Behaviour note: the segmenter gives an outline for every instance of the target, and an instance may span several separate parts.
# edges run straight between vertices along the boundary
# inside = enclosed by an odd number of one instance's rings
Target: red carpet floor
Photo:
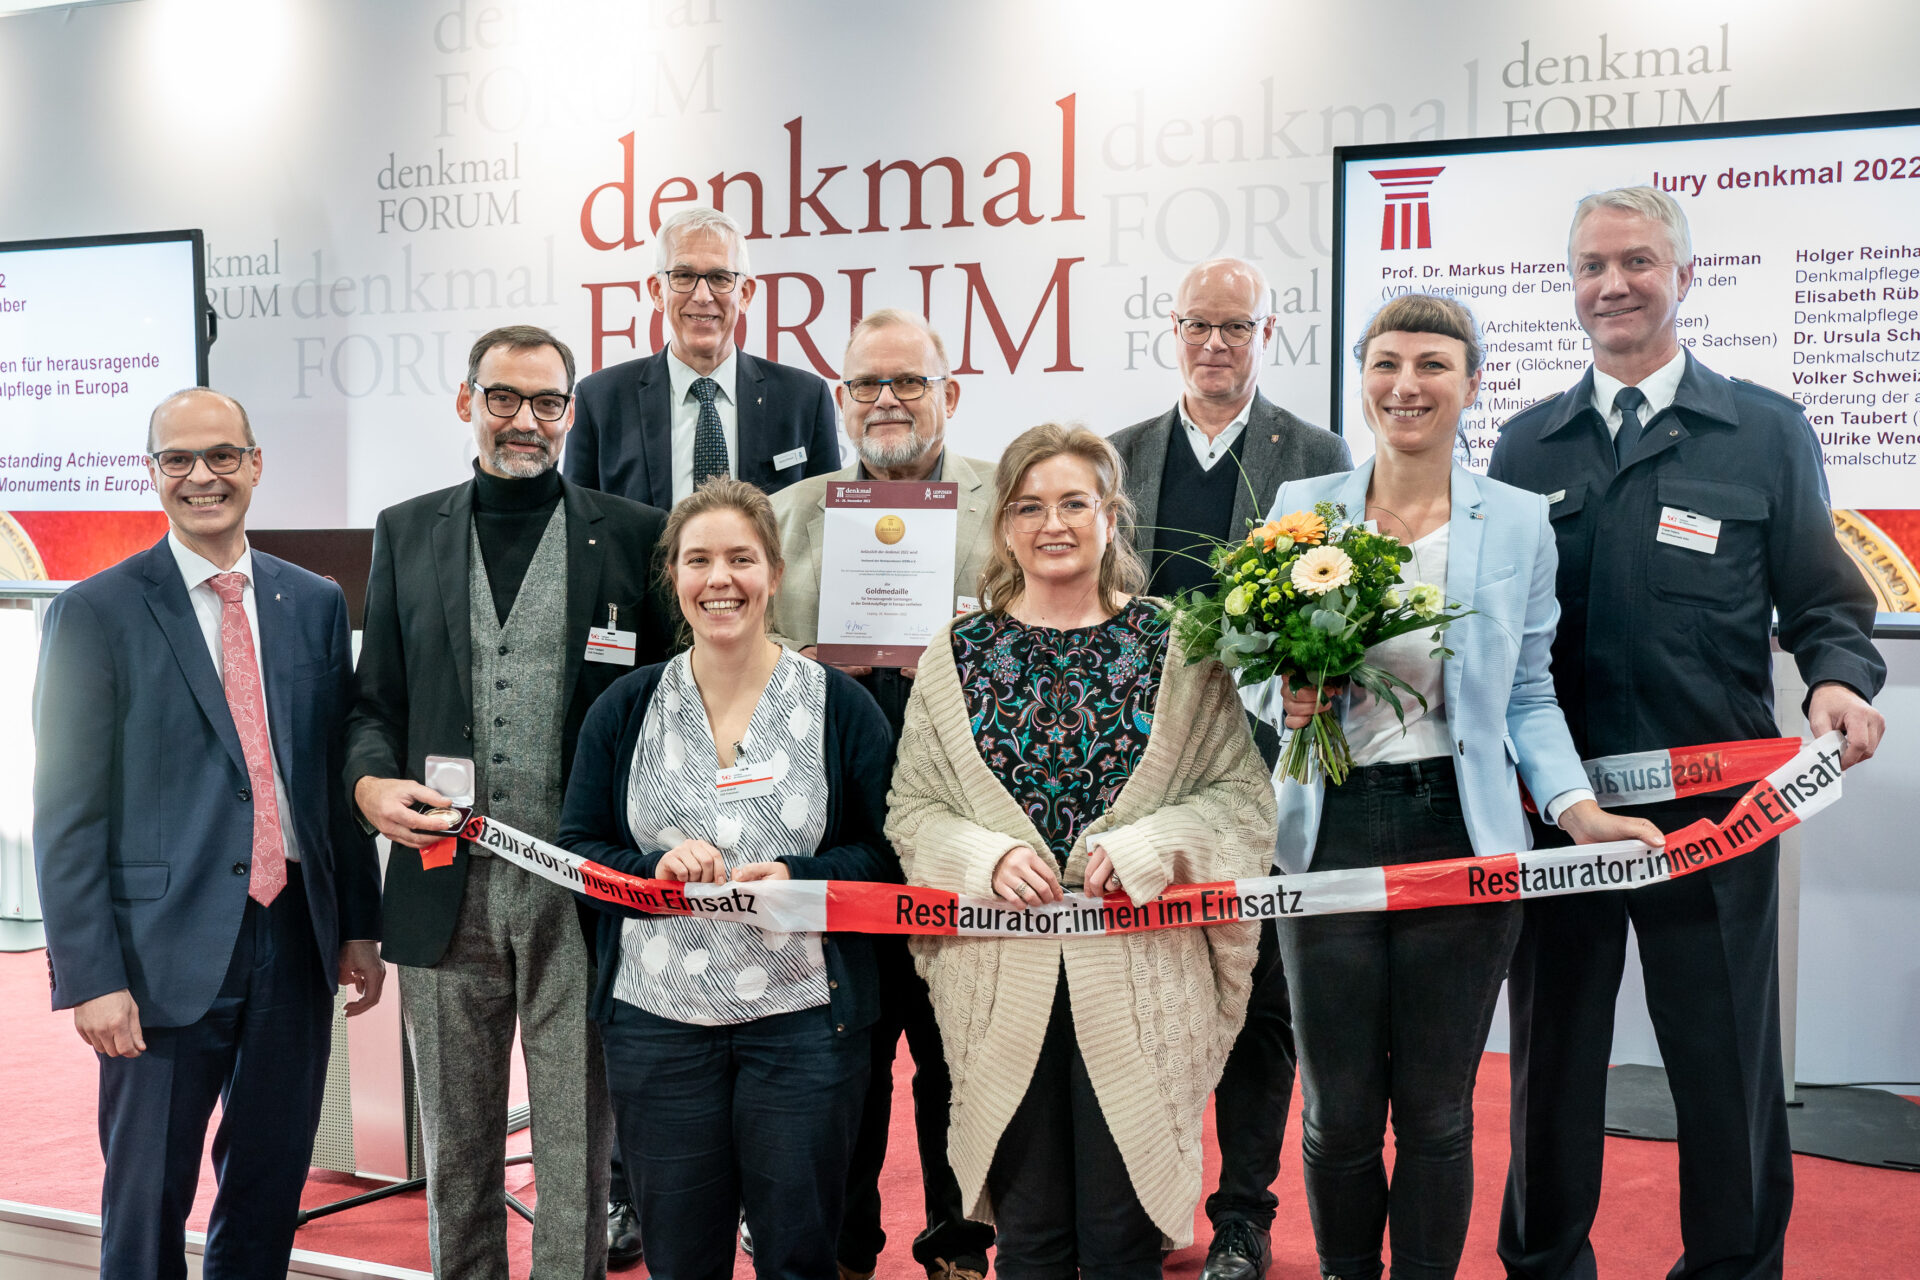
[[[6,1140],[0,1144],[0,1199],[96,1213],[101,1165],[94,1118],[96,1071],[93,1056],[73,1034],[70,1015],[48,1013],[44,953],[0,956],[0,1008],[6,1030],[0,1057],[0,1097],[6,1098]],[[1797,1199],[1788,1251],[1788,1275],[1807,1280],[1854,1280],[1920,1276],[1920,1176],[1796,1156]],[[1605,1277],[1662,1277],[1679,1251],[1675,1147],[1670,1144],[1608,1139],[1605,1196],[1594,1235]],[[317,1221],[299,1232],[299,1248],[426,1270],[424,1197],[416,1193]],[[1504,1056],[1487,1055],[1476,1092],[1478,1183],[1475,1214],[1461,1275],[1464,1280],[1496,1280],[1502,1274],[1492,1249],[1505,1161],[1507,1090]],[[906,1249],[919,1226],[908,1215],[919,1202],[904,1045],[897,1074],[894,1152],[883,1183],[889,1244],[878,1274],[886,1280],[913,1280],[919,1274]],[[1299,1173],[1297,1100],[1276,1189],[1281,1202],[1271,1280],[1318,1280]],[[369,1184],[317,1171],[306,1188],[308,1205],[339,1199]],[[1169,1259],[1168,1277],[1197,1277],[1204,1255],[1206,1226],[1200,1219],[1196,1246]],[[516,1217],[507,1227],[515,1277],[527,1275],[530,1229]],[[205,1171],[193,1227],[203,1227],[214,1184]],[[509,1169],[509,1185],[531,1199],[528,1169]],[[1209,1132],[1207,1180],[1212,1182],[1215,1151]],[[743,1257],[735,1276],[750,1280],[750,1266]]]

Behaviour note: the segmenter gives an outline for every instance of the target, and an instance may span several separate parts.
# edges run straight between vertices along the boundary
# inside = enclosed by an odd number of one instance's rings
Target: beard
[[[870,434],[872,427],[879,424],[867,423],[858,446],[859,455],[869,470],[893,469],[913,464],[926,456],[935,446],[936,440],[933,436],[923,437],[917,432],[917,425],[908,421],[909,434],[896,442],[884,443],[874,440]]]
[[[536,431],[507,430],[496,434],[489,454],[489,461],[501,474],[516,478],[533,478],[553,468],[557,464],[556,450],[553,442]],[[530,456],[514,452],[507,448],[508,444],[527,444],[538,445],[542,451],[538,456]]]

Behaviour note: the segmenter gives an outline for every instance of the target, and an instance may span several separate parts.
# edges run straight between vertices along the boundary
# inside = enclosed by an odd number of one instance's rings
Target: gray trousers
[[[428,1184],[429,1230],[434,1275],[449,1280],[507,1280],[506,1210],[502,1199],[510,1053],[517,1018],[528,1080],[537,1203],[532,1245],[532,1276],[597,1280],[606,1274],[606,1216],[611,1119],[600,1039],[585,1013],[594,972],[570,893],[491,857],[468,860],[466,891],[453,938],[440,963],[431,967],[398,966],[403,1008],[419,1089]]]

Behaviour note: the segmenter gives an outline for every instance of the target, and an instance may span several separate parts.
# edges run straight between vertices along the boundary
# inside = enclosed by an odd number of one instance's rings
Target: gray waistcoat
[[[477,809],[507,824],[542,838],[552,838],[560,815],[566,631],[566,515],[564,501],[555,507],[504,626],[497,619],[489,578],[476,532],[471,533],[469,587]]]

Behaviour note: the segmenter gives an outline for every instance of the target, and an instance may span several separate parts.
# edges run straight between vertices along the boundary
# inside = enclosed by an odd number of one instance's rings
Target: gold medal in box
[[[897,544],[904,537],[906,530],[905,522],[899,515],[890,513],[881,517],[876,523],[874,530],[876,538],[882,543],[888,545]]]

